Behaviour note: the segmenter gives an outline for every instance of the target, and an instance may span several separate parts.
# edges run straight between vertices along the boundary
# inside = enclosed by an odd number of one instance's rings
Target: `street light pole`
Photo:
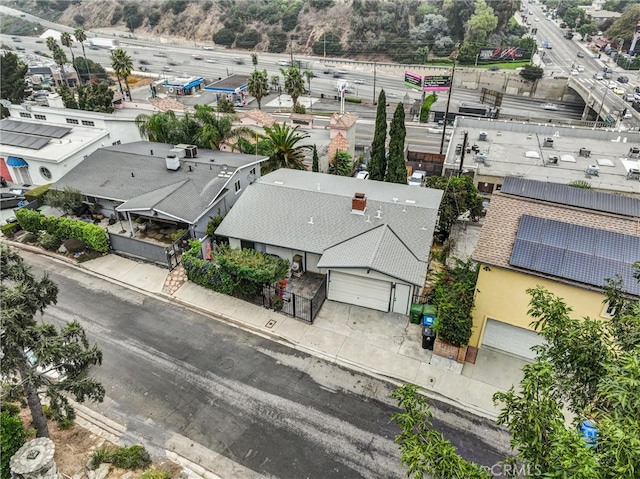
[[[606,97],[609,90],[609,88],[606,88],[602,100],[601,104],[592,129],[595,130],[598,120],[601,116],[601,115]]]
[[[456,61],[458,54],[458,50],[459,44],[456,44],[456,48],[452,55],[453,59],[453,66],[447,101],[444,120],[442,136],[441,140],[439,152],[441,156],[443,154],[445,137],[446,137],[446,133],[448,117],[453,86],[456,65]]]

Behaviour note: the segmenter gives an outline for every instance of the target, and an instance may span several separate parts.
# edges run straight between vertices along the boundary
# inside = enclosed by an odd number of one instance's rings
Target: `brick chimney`
[[[364,193],[356,193],[352,199],[352,213],[357,214],[364,215],[366,208],[367,201],[366,197]]]

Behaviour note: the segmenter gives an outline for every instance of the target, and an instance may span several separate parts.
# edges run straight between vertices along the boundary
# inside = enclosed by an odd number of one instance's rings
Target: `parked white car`
[[[423,181],[426,176],[426,172],[421,170],[417,170],[412,173],[413,174],[409,177],[407,182],[409,186],[422,186]]]
[[[359,171],[356,176],[355,178],[365,180],[369,178],[369,173],[366,171]]]

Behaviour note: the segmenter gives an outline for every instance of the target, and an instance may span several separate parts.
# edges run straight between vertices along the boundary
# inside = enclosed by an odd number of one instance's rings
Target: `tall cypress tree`
[[[313,154],[312,171],[315,172],[319,172],[319,162],[316,145],[314,143],[313,148]]]
[[[394,183],[407,184],[407,177],[406,162],[404,156],[404,150],[406,134],[404,104],[399,102],[395,111],[390,127],[390,134],[388,163],[385,181]]]
[[[378,100],[374,135],[371,147],[370,159],[368,169],[370,179],[382,181],[384,180],[387,167],[386,150],[385,152],[387,130],[386,111],[386,93],[381,89]]]

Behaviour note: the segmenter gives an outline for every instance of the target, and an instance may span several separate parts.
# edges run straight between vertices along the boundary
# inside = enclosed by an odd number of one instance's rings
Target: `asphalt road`
[[[143,440],[153,453],[161,454],[168,438],[178,433],[260,474],[282,478],[399,478],[405,475],[393,437],[398,430],[388,420],[396,409],[390,395],[393,385],[340,367],[185,309],[113,284],[46,257],[24,252],[24,256],[38,275],[46,270],[59,287],[58,303],[46,309],[43,320],[56,323],[76,319],[83,325],[91,342],[97,342],[104,354],[103,365],[93,373],[106,386],[107,400],[90,407],[127,426],[127,436],[132,441]],[[508,446],[508,438],[490,422],[434,401],[435,425],[467,459],[490,467],[504,457],[497,449]]]

